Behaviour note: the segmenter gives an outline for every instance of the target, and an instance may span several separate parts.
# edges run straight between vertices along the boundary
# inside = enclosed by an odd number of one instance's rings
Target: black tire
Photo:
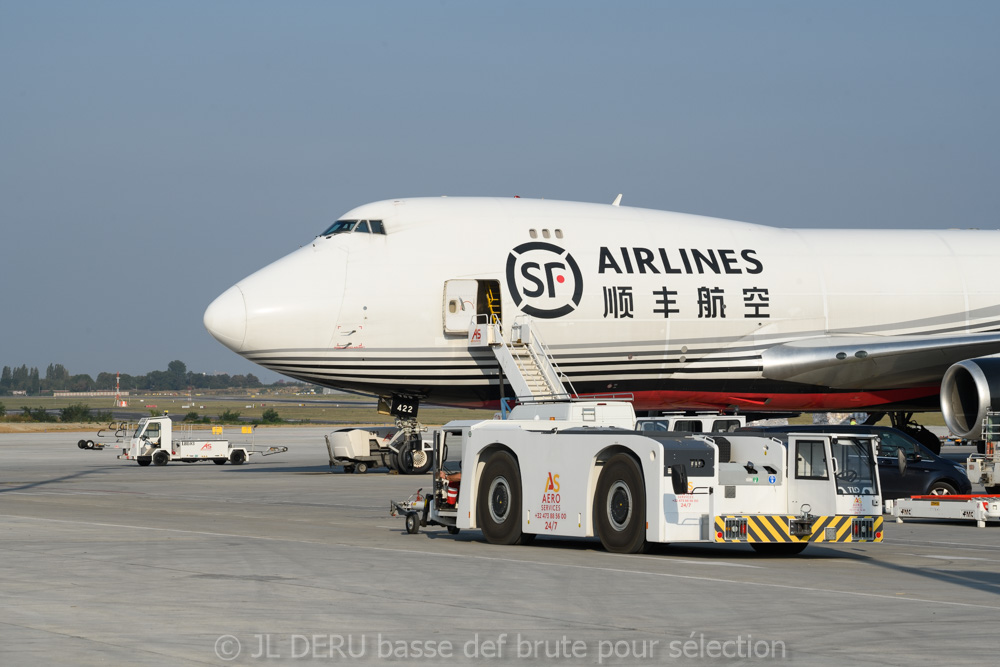
[[[143,457],[141,458],[137,458],[136,460],[139,466],[149,466],[151,462],[151,459],[147,457]]]
[[[169,455],[166,451],[162,450],[158,450],[153,454],[152,458],[152,462],[154,465],[161,466],[167,465],[169,461]]]
[[[80,440],[79,440],[77,444],[78,448],[82,449],[86,449],[86,441],[82,439]]]
[[[450,535],[456,535],[460,533],[460,529],[456,526],[450,525],[445,527]]]
[[[86,448],[89,449],[94,449],[95,444],[94,441],[88,439],[86,442]]]
[[[398,456],[395,452],[390,452],[387,458],[387,466],[391,472],[400,472]]]
[[[415,512],[407,512],[405,521],[407,533],[411,534],[415,534],[419,533],[419,515]]]
[[[985,489],[986,493],[991,494],[996,494],[1000,495],[1000,485],[996,485],[992,486],[986,486]]]
[[[400,473],[416,475],[428,473],[433,463],[430,453],[423,450],[421,440],[414,440],[404,444],[400,449],[397,463]]]
[[[808,542],[797,542],[795,543],[750,543],[750,545],[755,552],[761,555],[768,556],[787,556],[796,555],[800,553],[808,546]]]
[[[354,473],[354,469],[355,469],[353,465],[345,465],[342,471],[346,474],[350,474]]]
[[[242,450],[234,450],[231,454],[229,460],[234,465],[242,465],[246,460],[246,453]]]
[[[929,489],[927,495],[954,495],[957,493],[957,489],[950,483],[943,481],[934,482]]]
[[[975,446],[977,453],[980,454],[985,455],[986,451],[986,444],[985,440],[976,440],[972,442]]]
[[[646,496],[640,467],[630,455],[618,453],[605,464],[598,480],[594,505],[595,509],[597,534],[606,550],[613,553],[640,553],[645,549],[646,517]]]
[[[223,458],[221,459],[213,459],[214,463],[217,465],[224,465],[227,461],[228,460]]]
[[[355,466],[354,472],[357,474],[362,474],[366,473],[368,469],[368,465],[364,462],[358,462]]]
[[[479,486],[477,498],[477,521],[488,543],[509,545],[522,543],[524,536],[521,527],[521,483],[519,469],[516,461],[511,454],[505,451],[501,451],[492,455],[485,464]]]

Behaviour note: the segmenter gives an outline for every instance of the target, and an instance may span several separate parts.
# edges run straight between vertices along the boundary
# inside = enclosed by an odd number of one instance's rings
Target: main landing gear
[[[941,442],[940,438],[924,426],[917,423],[913,418],[913,412],[880,412],[876,413],[870,413],[865,425],[874,425],[888,413],[892,427],[904,432],[937,455],[941,454]]]

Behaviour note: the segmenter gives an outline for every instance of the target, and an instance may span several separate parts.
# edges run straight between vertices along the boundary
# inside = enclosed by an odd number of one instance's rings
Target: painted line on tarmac
[[[836,595],[908,603],[921,603],[988,610],[1000,612],[999,606],[909,597],[773,583],[732,580],[720,578],[645,571],[608,567],[549,562],[497,557],[422,551],[417,550],[355,545],[342,543],[328,543],[319,541],[282,538],[168,528],[42,518],[16,515],[0,514],[4,518],[40,521],[54,523],[143,530],[221,537],[334,546],[350,549],[454,558],[544,567],[558,567],[608,573],[646,576],[704,582],[715,584],[729,584],[753,587],[757,589],[767,588]],[[630,559],[634,557],[606,554],[613,557]],[[669,560],[664,563],[677,561]]]

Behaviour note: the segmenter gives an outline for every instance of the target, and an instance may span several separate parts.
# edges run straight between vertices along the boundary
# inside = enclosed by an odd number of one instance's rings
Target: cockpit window
[[[337,234],[354,232],[359,233],[379,234],[384,235],[385,231],[382,221],[378,220],[338,220],[320,235],[327,237]]]
[[[352,231],[357,222],[356,220],[338,220],[325,231],[322,234],[322,236],[329,236],[334,234],[347,233]]]

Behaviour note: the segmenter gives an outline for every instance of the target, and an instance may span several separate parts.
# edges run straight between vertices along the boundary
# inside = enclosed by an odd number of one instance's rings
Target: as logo
[[[558,493],[560,490],[559,474],[554,475],[550,472],[547,479],[545,483],[545,487],[543,493]]]
[[[518,246],[512,250],[507,259],[506,270],[507,285],[515,305],[527,315],[548,319],[561,317],[570,313],[579,305],[583,290],[582,274],[575,260],[569,252],[553,244],[544,242],[529,242]]]

